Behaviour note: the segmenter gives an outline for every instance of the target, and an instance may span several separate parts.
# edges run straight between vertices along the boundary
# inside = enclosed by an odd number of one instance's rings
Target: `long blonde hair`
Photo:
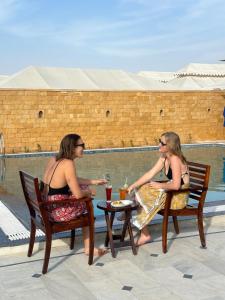
[[[187,164],[186,158],[184,156],[181,149],[181,145],[179,136],[174,132],[166,132],[161,135],[165,137],[165,138],[167,146],[169,150],[172,154],[177,156],[181,159],[182,163]]]

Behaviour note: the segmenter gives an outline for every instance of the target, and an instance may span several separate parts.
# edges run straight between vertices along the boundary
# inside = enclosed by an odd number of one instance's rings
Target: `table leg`
[[[112,213],[111,217],[110,218],[108,212],[105,211],[105,216],[107,227],[107,235],[109,240],[111,251],[112,257],[114,258],[116,257],[115,252],[114,244],[113,240],[112,227],[113,221],[115,214],[116,213]]]
[[[112,230],[112,227],[115,215],[115,212],[112,212],[109,218],[110,220],[110,227]],[[108,229],[106,235],[105,240],[105,244],[104,242],[105,247],[108,247],[109,242],[109,238]],[[108,216],[108,212],[106,212],[105,211],[105,216],[106,214],[107,213]]]
[[[129,225],[127,225],[130,238],[132,249],[134,255],[137,255],[137,252],[136,247],[134,241],[133,233],[130,221],[130,218],[128,224]]]
[[[120,241],[123,242],[124,240],[127,229],[128,223],[130,219],[131,215],[131,211],[130,210],[126,210],[125,212],[124,210],[125,216],[125,218],[122,231],[121,237]]]

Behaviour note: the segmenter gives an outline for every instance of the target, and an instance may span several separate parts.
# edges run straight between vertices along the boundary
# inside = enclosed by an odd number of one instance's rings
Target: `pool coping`
[[[96,154],[103,153],[124,152],[134,152],[149,151],[153,151],[158,149],[158,146],[140,146],[136,147],[129,147],[119,148],[121,147],[115,148],[108,148],[84,150],[85,155],[86,154]],[[0,154],[0,158],[16,158],[33,157],[52,156],[56,154],[58,152],[54,151],[50,152],[46,151],[44,152],[28,152],[18,153]],[[184,144],[180,145],[185,148],[193,148],[202,147],[224,147],[225,149],[225,142],[202,142],[200,143]]]

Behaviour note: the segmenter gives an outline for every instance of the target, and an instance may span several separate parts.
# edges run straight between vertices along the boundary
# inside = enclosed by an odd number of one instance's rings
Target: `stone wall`
[[[73,132],[78,133],[82,136],[88,148],[119,147],[155,145],[162,132],[170,130],[177,132],[180,136],[182,143],[192,143],[198,141],[206,141],[225,140],[225,129],[223,125],[223,111],[225,104],[225,93],[221,91],[207,91],[203,92],[193,91],[161,92],[157,91],[141,92],[100,92],[57,91],[43,90],[6,90],[0,90],[0,105],[1,109],[0,120],[0,131],[4,136],[6,153],[21,152],[46,151],[57,150],[61,139],[65,134]]]

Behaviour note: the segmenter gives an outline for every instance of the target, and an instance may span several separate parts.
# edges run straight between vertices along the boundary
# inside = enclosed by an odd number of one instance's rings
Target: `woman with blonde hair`
[[[141,205],[136,216],[133,217],[133,224],[142,231],[137,242],[138,246],[145,244],[151,240],[151,236],[147,226],[158,211],[164,207],[166,196],[166,190],[171,190],[175,191],[189,187],[189,174],[186,160],[181,150],[180,138],[175,132],[164,132],[159,140],[159,147],[160,157],[153,167],[129,187],[128,188],[128,193],[137,188],[136,196]],[[178,193],[174,193],[171,204],[171,209],[180,209],[186,206],[188,197],[187,191],[181,192]],[[152,181],[153,177],[163,170],[168,179],[168,182],[160,182]]]

